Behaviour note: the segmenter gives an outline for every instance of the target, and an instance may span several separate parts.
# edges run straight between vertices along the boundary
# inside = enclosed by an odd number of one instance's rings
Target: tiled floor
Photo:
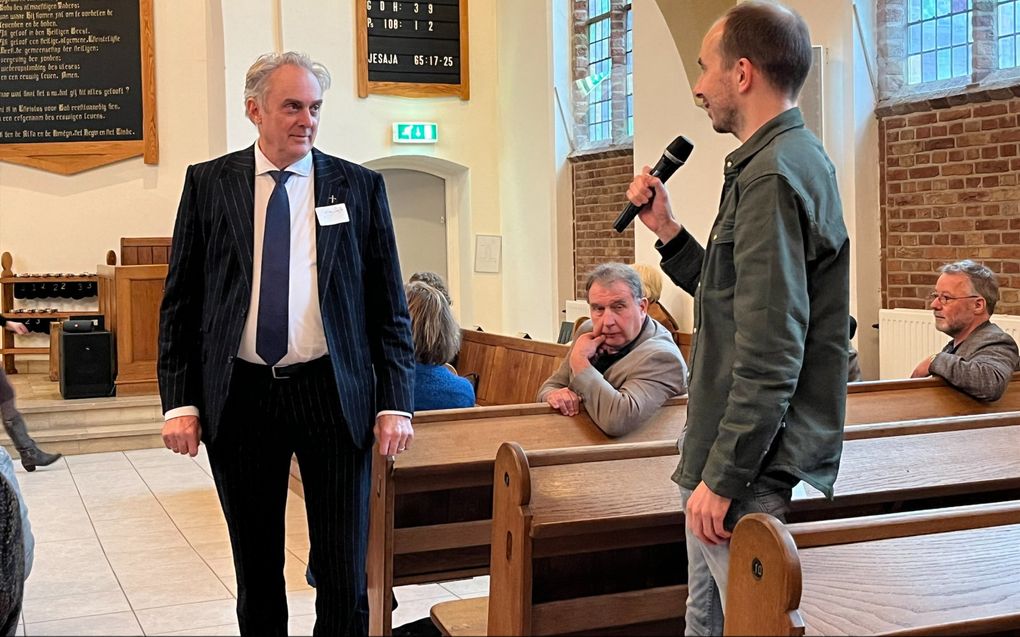
[[[28,475],[19,468],[18,478],[29,507],[30,520],[37,541],[33,571],[26,584],[24,610],[17,635],[239,635],[234,611],[236,588],[228,536],[203,448],[195,460],[158,449],[71,456]],[[314,622],[314,591],[303,581],[308,544],[303,501],[292,493],[287,512],[288,535],[285,574],[288,587],[291,635],[310,635]],[[436,602],[487,594],[487,577],[456,582],[400,587],[394,591],[400,604],[392,619],[394,627],[425,616]]]

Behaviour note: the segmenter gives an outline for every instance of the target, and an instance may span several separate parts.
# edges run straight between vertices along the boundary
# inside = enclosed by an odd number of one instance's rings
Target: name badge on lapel
[[[317,207],[315,209],[319,224],[323,226],[335,225],[341,223],[345,223],[349,221],[349,216],[345,203],[339,203],[339,204]]]

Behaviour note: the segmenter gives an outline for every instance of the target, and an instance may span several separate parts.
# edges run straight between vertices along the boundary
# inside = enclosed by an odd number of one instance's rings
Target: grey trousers
[[[688,558],[688,593],[685,635],[723,635],[725,599],[727,586],[729,562],[729,542],[717,545],[705,544],[686,528],[686,542]],[[783,520],[792,497],[792,489],[784,483],[763,477],[752,486],[752,495],[745,499],[732,501],[724,522],[725,528],[731,531],[740,518],[751,513],[766,513]],[[685,511],[693,491],[680,487],[682,507]]]

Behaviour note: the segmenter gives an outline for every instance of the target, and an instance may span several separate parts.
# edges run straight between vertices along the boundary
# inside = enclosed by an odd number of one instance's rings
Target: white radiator
[[[939,351],[949,342],[950,337],[940,332],[935,328],[932,310],[896,309],[882,309],[879,316],[880,378],[885,379],[907,378],[922,359]],[[992,315],[993,322],[1020,342],[1020,317],[1008,315]]]

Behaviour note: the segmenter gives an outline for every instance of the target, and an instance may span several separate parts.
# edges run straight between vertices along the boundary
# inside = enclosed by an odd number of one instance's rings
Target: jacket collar
[[[726,173],[737,172],[759,152],[772,142],[775,137],[791,129],[805,127],[801,111],[798,107],[793,107],[776,116],[764,124],[745,142],[726,157]]]

